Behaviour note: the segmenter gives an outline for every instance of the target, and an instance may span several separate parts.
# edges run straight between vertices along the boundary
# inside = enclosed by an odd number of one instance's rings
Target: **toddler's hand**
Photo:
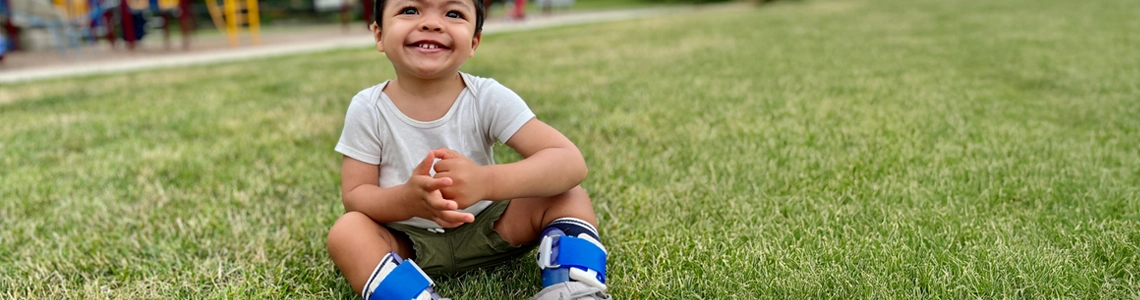
[[[484,174],[485,169],[459,153],[447,148],[432,150],[432,154],[442,159],[434,165],[436,179],[451,179],[453,183],[440,188],[443,199],[450,199],[457,203],[459,208],[465,208],[485,199],[488,194],[487,189],[489,185],[488,174]]]
[[[452,228],[474,221],[474,216],[469,213],[455,211],[460,207],[455,201],[444,199],[440,189],[452,185],[454,180],[450,178],[432,178],[429,173],[436,156],[433,151],[418,165],[405,185],[408,193],[408,198],[422,200],[417,202],[415,215],[435,222],[445,228]]]

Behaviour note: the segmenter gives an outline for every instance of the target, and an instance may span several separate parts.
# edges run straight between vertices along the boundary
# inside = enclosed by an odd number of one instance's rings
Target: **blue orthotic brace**
[[[559,252],[556,263],[564,267],[568,266],[591,270],[598,272],[598,279],[605,284],[606,253],[598,246],[587,240],[575,237],[567,236],[561,236],[559,239]]]
[[[376,288],[371,295],[369,300],[408,300],[418,296],[431,285],[431,284],[421,271],[409,262],[400,264],[390,273],[385,278]]]

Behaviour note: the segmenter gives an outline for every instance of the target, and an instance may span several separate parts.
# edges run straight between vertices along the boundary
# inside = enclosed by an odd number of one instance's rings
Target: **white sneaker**
[[[600,289],[591,285],[575,281],[567,281],[546,287],[533,297],[532,300],[607,300],[612,299],[610,295],[606,294]]]

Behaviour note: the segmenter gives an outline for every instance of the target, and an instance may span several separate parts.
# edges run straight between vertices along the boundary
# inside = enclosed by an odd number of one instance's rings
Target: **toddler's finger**
[[[434,194],[433,197],[429,198],[428,201],[429,206],[436,210],[449,211],[458,209],[458,205],[455,201],[444,199],[440,196]]]
[[[437,157],[441,159],[451,159],[464,157],[457,152],[448,148],[439,148],[431,151]]]
[[[464,224],[460,222],[447,222],[442,220],[442,219],[437,218],[433,221],[443,228],[449,228],[447,229],[458,227]]]
[[[474,216],[470,213],[455,211],[443,211],[438,215],[438,219],[442,220],[445,223],[449,223],[453,224],[458,223],[453,227],[456,227],[465,223],[469,223],[474,222]],[[440,225],[445,225],[441,223]]]
[[[451,166],[451,162],[453,161],[445,160],[440,160],[440,161],[436,163],[431,167],[435,170],[436,173],[435,177],[438,178],[440,177],[440,173],[444,173],[450,171],[452,167]]]
[[[435,158],[437,157],[435,151],[429,151],[428,155],[425,158],[413,171],[413,175],[430,175],[430,171],[434,162]]]
[[[445,188],[451,186],[453,182],[452,178],[442,177],[444,178],[439,178],[428,180],[424,186],[424,190],[437,190]]]

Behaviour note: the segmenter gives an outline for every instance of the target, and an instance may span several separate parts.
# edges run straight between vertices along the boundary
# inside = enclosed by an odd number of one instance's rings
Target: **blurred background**
[[[317,43],[331,39],[350,39],[352,44],[369,39],[367,29],[374,0],[0,0],[0,72],[91,63],[145,58],[191,52],[216,51],[284,44]],[[535,21],[575,16],[579,19],[599,18],[598,13],[667,7],[693,3],[732,2],[724,0],[474,0],[483,2],[488,12],[487,24],[506,23],[516,26]]]

